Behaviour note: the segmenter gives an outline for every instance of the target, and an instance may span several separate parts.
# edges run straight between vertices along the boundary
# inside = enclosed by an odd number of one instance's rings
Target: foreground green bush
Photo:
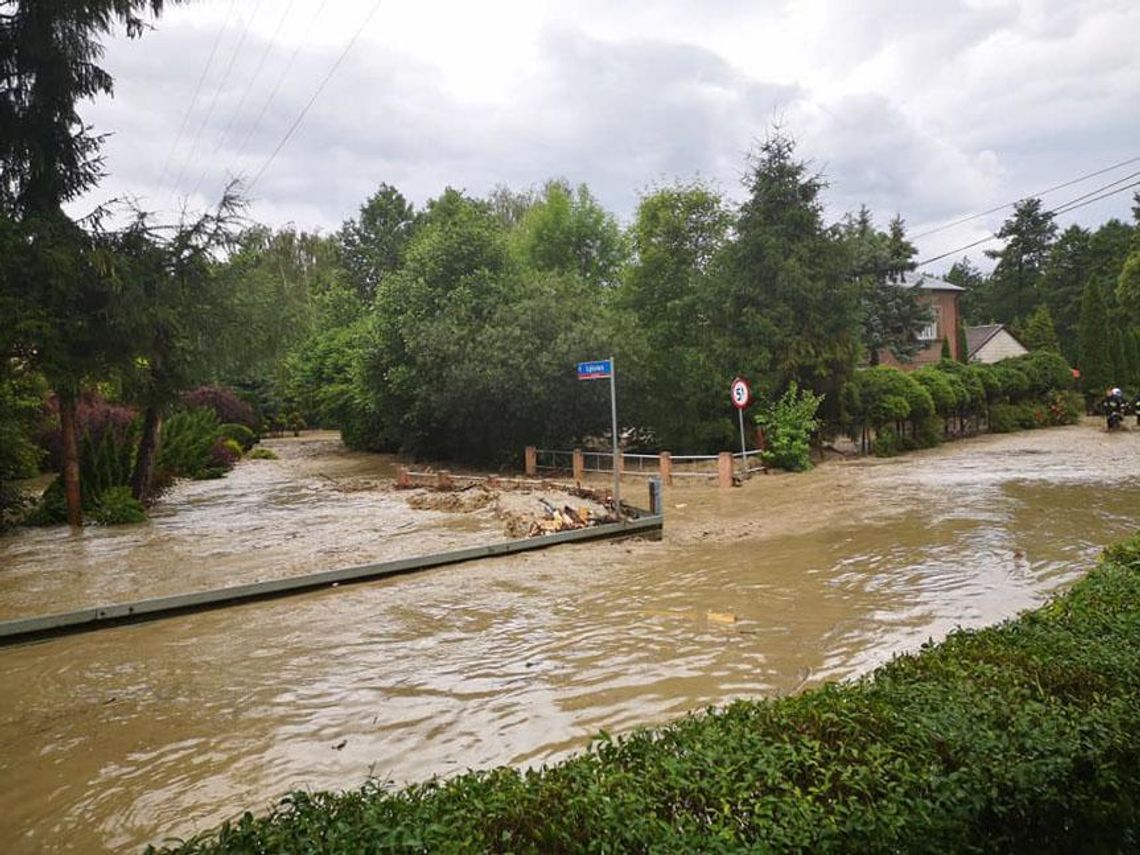
[[[597,740],[585,754],[546,769],[522,772],[504,767],[391,791],[378,783],[345,794],[295,793],[264,819],[246,816],[184,846],[186,852],[514,851],[518,852],[625,851],[707,852],[740,850],[897,852],[1136,851],[1140,838],[1140,537],[1109,550],[1096,570],[1054,602],[994,628],[953,633],[945,642],[897,659],[863,679],[780,699],[739,702],[684,719],[664,728]]]

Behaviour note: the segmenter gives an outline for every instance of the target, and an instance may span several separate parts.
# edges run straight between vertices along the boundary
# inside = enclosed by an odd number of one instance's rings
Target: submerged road
[[[664,540],[580,545],[430,571],[425,574],[0,650],[0,836],[9,851],[128,849],[199,831],[246,809],[261,810],[291,788],[352,788],[372,774],[400,782],[487,765],[542,763],[582,746],[596,730],[619,731],[736,698],[792,691],[823,680],[849,677],[957,627],[989,624],[1037,604],[1089,567],[1102,544],[1136,531],[1134,486],[1140,474],[1140,431],[1109,435],[1091,421],[1081,426],[975,439],[896,459],[831,462],[807,474],[758,477],[733,492],[689,484],[667,491]],[[501,538],[501,524],[488,515],[411,511],[397,495],[377,488],[388,461],[341,452],[329,443],[282,444],[279,464],[244,464],[226,480],[184,486],[170,495],[151,524],[131,531],[27,532],[0,540],[0,615],[8,617],[128,591],[144,597],[216,582],[319,567]]]

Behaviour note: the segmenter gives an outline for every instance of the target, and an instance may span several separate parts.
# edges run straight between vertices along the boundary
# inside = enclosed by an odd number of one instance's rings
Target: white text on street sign
[[[613,372],[612,365],[612,361],[607,359],[577,363],[577,376],[579,380],[589,380],[610,378]]]

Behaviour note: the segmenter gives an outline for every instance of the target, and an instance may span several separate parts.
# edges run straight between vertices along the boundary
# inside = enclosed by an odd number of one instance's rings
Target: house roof
[[[901,281],[897,285],[909,287],[916,287],[924,290],[943,291],[964,292],[966,289],[939,278],[927,274],[912,272],[907,272],[902,275]]]
[[[969,326],[965,327],[968,357],[972,357],[993,338],[1004,330],[1009,335],[1020,344],[1021,342],[1007,330],[1004,324],[987,324],[989,325]]]

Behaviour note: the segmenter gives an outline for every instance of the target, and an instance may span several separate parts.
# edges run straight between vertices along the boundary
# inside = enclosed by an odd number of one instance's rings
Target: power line
[[[1140,180],[1133,183],[1104,192],[1091,198],[1086,198],[1089,194],[1083,196],[1062,204],[1056,208],[1046,212],[1055,216],[1070,212],[1134,188],[1140,186]],[[999,239],[995,233],[957,248],[948,252],[929,258],[917,263],[915,267],[921,267],[957,254],[973,247]],[[1104,187],[1109,187],[1120,182],[1118,181]]]
[[[186,172],[196,153],[204,132],[211,119],[218,100],[231,73],[237,57],[252,25],[256,11],[256,6],[260,4],[260,0],[257,0],[254,10],[246,20],[241,32],[215,90],[204,118],[195,136],[190,152],[183,165],[174,184],[174,189],[177,190],[181,185]]]
[[[235,163],[240,160],[253,136],[265,115],[271,103],[275,98],[305,42],[301,41],[296,45],[284,67],[279,74],[272,90],[263,103],[257,116],[247,132],[235,157]],[[329,0],[323,0],[308,24],[306,32],[310,31],[327,4]]]
[[[228,121],[213,150],[210,160],[214,161],[228,138],[236,118],[240,115],[246,101],[262,71],[269,53],[275,42],[296,0],[289,0],[282,15],[279,20],[272,35],[266,43],[262,51],[256,68],[245,88],[237,106],[231,113]],[[208,166],[200,175],[189,195],[193,197],[210,171]]]
[[[1086,174],[1079,177],[1048,188],[979,213],[973,214],[940,226],[909,236],[911,240],[919,239],[981,218],[1014,206],[1019,202],[1027,198],[1038,198],[1052,192],[1081,183],[1089,179],[1140,161],[1140,155],[1121,162]]]
[[[380,7],[382,0],[376,0],[371,10],[357,29],[306,104],[269,157],[247,186],[245,191],[250,192],[300,125],[307,113],[324,89],[357,40]]]
[[[222,34],[225,30],[237,0],[231,0],[225,19],[215,35],[211,51],[197,82],[190,104],[185,112],[175,140],[163,164],[158,183],[160,187],[164,186],[167,171],[177,149],[198,99],[202,86],[211,67],[221,41]]]
[[[1097,188],[1060,205],[1054,210],[1054,214],[1064,213],[1073,204],[1089,198],[1093,196],[1139,176],[1140,176],[1140,170],[1115,181]],[[1127,189],[1135,184],[1119,189]]]

